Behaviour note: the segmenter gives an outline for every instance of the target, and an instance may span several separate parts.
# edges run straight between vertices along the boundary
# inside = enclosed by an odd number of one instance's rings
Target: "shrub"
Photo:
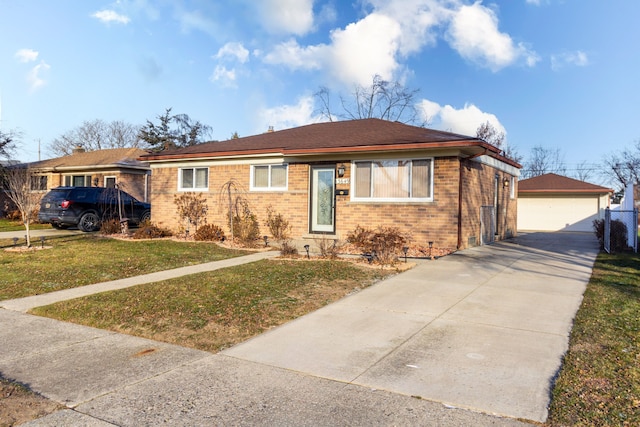
[[[101,223],[100,233],[104,235],[108,235],[120,233],[121,231],[121,227],[120,222],[116,219],[108,219],[110,220],[106,220]]]
[[[225,235],[223,229],[216,225],[212,224],[206,224],[206,225],[199,227],[195,234],[193,238],[197,241],[225,241]]]
[[[281,242],[280,249],[281,256],[297,256],[298,254],[298,250],[295,246],[290,243],[291,242],[286,240]]]
[[[375,262],[384,265],[393,265],[397,260],[398,254],[400,254],[403,246],[407,243],[407,238],[403,236],[397,228],[391,227],[379,227],[375,230],[367,229],[358,225],[354,231],[347,234],[347,242],[354,245],[365,254],[370,254]]]
[[[342,245],[339,245],[338,240],[330,239],[324,237],[320,239],[315,239],[317,246],[320,251],[320,257],[328,259],[337,259]]]
[[[610,250],[613,252],[619,252],[627,249],[628,245],[627,238],[628,230],[625,223],[619,220],[612,220],[610,224]],[[604,227],[605,219],[597,219],[593,221],[593,228],[600,245],[600,250],[604,249]]]
[[[251,211],[247,203],[243,203],[239,213],[233,217],[233,236],[241,244],[248,247],[255,247],[260,236],[259,224],[255,215]]]
[[[198,227],[201,223],[206,223],[206,215],[208,211],[208,207],[206,201],[201,193],[188,192],[178,196],[174,196],[174,202],[176,205],[178,216],[194,226],[197,233]]]
[[[145,221],[140,223],[138,229],[133,233],[132,237],[135,239],[142,239],[155,238],[168,237],[172,235],[170,231],[157,226],[149,221]]]
[[[267,207],[267,219],[264,224],[267,226],[272,237],[276,240],[280,240],[284,241],[290,239],[291,226],[288,220],[280,213],[276,213],[271,205]]]

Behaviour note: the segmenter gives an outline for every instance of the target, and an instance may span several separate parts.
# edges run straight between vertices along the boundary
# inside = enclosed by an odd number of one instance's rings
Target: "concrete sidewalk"
[[[526,425],[514,419],[545,420],[551,383],[566,350],[573,317],[578,308],[597,253],[597,243],[592,235],[558,233],[524,235],[515,241],[466,250],[439,260],[420,263],[417,267],[221,353],[213,354],[0,309],[0,372],[71,408],[27,424],[39,426],[68,425],[316,425],[366,425],[511,426]]]

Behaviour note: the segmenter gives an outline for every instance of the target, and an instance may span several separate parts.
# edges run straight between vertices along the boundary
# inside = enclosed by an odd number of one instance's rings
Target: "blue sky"
[[[639,2],[630,0],[510,0],[488,1],[452,0],[253,0],[123,0],[115,1],[75,0],[0,0],[0,129],[18,129],[24,134],[19,160],[37,160],[39,140],[42,158],[51,157],[46,148],[51,140],[91,119],[122,120],[138,125],[154,119],[169,107],[213,127],[213,139],[228,139],[234,131],[243,136],[260,133],[272,125],[276,130],[319,121],[312,94],[324,85],[336,93],[348,94],[356,84],[367,85],[375,74],[420,91],[418,100],[432,127],[471,135],[486,120],[506,132],[508,142],[526,157],[533,145],[560,149],[570,169],[580,162],[596,163],[609,152],[632,146],[640,137],[640,49]]]

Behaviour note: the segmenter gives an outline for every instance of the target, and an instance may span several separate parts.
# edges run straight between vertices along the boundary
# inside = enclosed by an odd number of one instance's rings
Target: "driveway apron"
[[[498,415],[540,421],[547,419],[551,388],[566,350],[574,316],[580,305],[598,251],[597,242],[592,234],[572,233],[529,233],[507,242],[465,250],[438,260],[421,262],[417,267],[223,352],[227,356],[319,377],[441,402],[447,405]]]

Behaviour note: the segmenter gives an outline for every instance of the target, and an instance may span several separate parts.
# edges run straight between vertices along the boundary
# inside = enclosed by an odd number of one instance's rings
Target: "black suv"
[[[88,232],[99,229],[101,222],[108,219],[118,219],[127,220],[129,224],[136,225],[151,218],[151,204],[139,201],[124,191],[114,188],[92,187],[58,187],[49,191],[42,199],[38,216],[39,221],[45,223],[51,223],[54,228],[66,228],[74,226],[83,231]]]

